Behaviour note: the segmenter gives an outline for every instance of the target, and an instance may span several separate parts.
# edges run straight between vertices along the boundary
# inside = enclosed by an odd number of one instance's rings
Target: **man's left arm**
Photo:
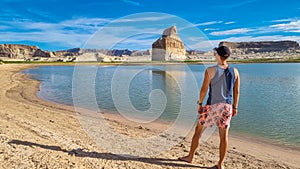
[[[235,77],[236,75],[236,80],[234,86],[234,93],[233,108],[233,116],[237,115],[238,110],[237,112],[239,98],[240,90],[240,78],[239,73],[237,69],[234,69]]]

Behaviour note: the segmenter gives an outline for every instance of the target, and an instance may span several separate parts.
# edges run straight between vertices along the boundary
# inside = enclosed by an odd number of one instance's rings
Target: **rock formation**
[[[33,55],[32,57],[54,57],[55,55],[54,56],[53,52],[48,51],[44,51],[40,49],[37,49]]]
[[[62,50],[54,52],[54,55],[59,56],[77,56],[83,53],[81,48],[71,48],[73,49],[63,50]]]
[[[151,50],[141,51],[135,50],[134,52],[133,50],[130,56],[147,56],[151,55]]]
[[[0,44],[0,57],[5,57],[13,59],[22,59],[32,57],[34,54],[39,48],[36,46],[21,45],[15,44]]]
[[[218,45],[223,45],[228,47],[230,48],[232,53],[237,54],[248,54],[255,53],[274,52],[284,52],[282,51],[289,52],[295,52],[296,50],[300,50],[300,47],[298,43],[294,41],[264,41],[260,42],[222,42]]]
[[[182,61],[186,59],[186,51],[183,43],[178,35],[177,31],[176,26],[171,26],[173,27],[168,28],[163,31],[162,37],[155,41],[152,45],[152,61],[169,61],[173,60]]]
[[[93,49],[73,48],[66,50],[61,50],[53,52],[40,49],[36,46],[23,45],[15,44],[0,44],[0,60],[9,61],[47,61],[51,62],[56,61],[61,62],[84,61],[99,61],[103,60],[116,61],[125,61],[129,60],[138,61],[150,61],[151,50],[142,51],[125,49],[122,50],[116,49],[111,50],[107,49]]]
[[[112,56],[116,56],[129,55],[129,57],[132,53],[133,52],[127,49],[123,50],[113,49],[115,50],[112,50],[106,53],[108,55]]]
[[[297,41],[270,41],[248,42],[228,42],[224,41],[219,43],[219,47],[223,45],[229,47],[231,51],[231,55],[229,59],[229,60],[242,59],[281,59],[300,58],[300,47]],[[188,51],[187,52],[187,60],[195,60],[210,61],[214,61],[215,57],[213,55],[213,50],[205,52],[190,50]]]

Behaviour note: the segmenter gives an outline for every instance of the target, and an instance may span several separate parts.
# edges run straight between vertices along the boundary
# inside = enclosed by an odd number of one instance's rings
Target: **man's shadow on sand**
[[[69,154],[67,155],[73,155],[77,157],[82,157],[99,158],[109,160],[133,161],[137,161],[151,164],[168,166],[177,167],[187,167],[194,168],[213,169],[218,169],[214,166],[215,167],[204,167],[192,165],[191,164],[175,163],[176,162],[180,162],[176,159],[155,158],[135,157],[125,156],[109,153],[88,152],[81,149],[65,150],[58,146],[52,146],[35,143],[26,141],[16,140],[11,140],[11,141],[7,143],[11,144],[22,145],[33,147],[33,146],[51,150],[64,152]]]

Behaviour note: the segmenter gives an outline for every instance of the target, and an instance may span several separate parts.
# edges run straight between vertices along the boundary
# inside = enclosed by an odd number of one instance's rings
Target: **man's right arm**
[[[202,103],[205,97],[210,83],[210,79],[211,79],[209,74],[209,70],[206,69],[205,73],[204,78],[200,92],[199,101],[197,102]]]

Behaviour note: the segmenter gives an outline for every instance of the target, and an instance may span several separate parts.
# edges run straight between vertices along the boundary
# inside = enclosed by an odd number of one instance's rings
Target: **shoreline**
[[[92,61],[82,62],[54,62],[34,61],[2,61],[0,57],[0,63],[9,64],[27,64],[48,65],[146,65],[158,65],[179,64],[200,64],[205,65],[209,64],[213,64],[216,62],[213,60],[205,60],[207,61],[199,60],[195,60],[175,61],[141,61],[133,62],[135,61],[129,62],[124,61],[116,62],[96,62]],[[300,63],[300,57],[298,56],[299,57],[283,58],[254,58],[234,59],[229,59],[228,62],[230,64],[243,64],[264,63]]]
[[[41,131],[30,128],[38,135],[46,135],[43,130],[56,130],[57,133],[53,132],[52,135],[59,135],[60,131],[50,126],[59,122],[58,127],[64,126],[70,129],[70,133],[65,133],[65,135],[72,133],[77,133],[77,129],[80,125],[73,107],[43,100],[37,96],[40,82],[36,80],[30,79],[28,75],[17,73],[23,70],[42,65],[0,65],[1,76],[5,70],[9,78],[4,82],[14,87],[7,86],[4,90],[1,90],[1,114],[0,120],[5,122],[3,123],[10,127],[10,122],[15,119],[24,120],[28,119],[26,115],[30,116],[32,126],[39,126],[36,124],[45,124],[45,128]],[[229,146],[229,154],[225,164],[230,168],[241,168],[241,166],[245,168],[252,168],[256,165],[261,166],[266,166],[262,168],[272,168],[276,167],[283,168],[287,166],[296,168],[300,161],[300,154],[299,150],[293,150],[286,147],[279,147],[266,142],[264,143],[247,139],[243,139],[243,136],[235,136],[232,132],[229,136],[230,141]],[[216,142],[218,142],[217,136],[213,136],[202,146],[208,150],[213,149],[216,157],[211,157],[206,154],[202,160],[202,150],[199,151],[201,155],[195,159],[195,164],[208,166],[212,165],[217,157]],[[58,144],[68,150],[79,145],[90,151],[102,152],[92,142],[85,133],[81,131],[80,138],[84,140],[75,146],[63,144],[56,139],[49,145]],[[107,116],[108,120],[115,125],[119,127],[119,130],[123,130],[122,126],[126,126],[136,134],[136,130],[140,131],[156,133],[156,129],[149,129],[147,125],[139,129],[137,124],[131,125],[115,117]],[[190,142],[183,140],[183,146],[175,147],[162,155],[163,157],[172,158],[177,155],[185,154]],[[155,167],[159,168],[160,165],[167,165],[163,163],[155,163],[150,159],[140,162],[134,160],[132,166],[139,167]],[[0,136],[4,135],[4,141],[0,139],[1,142],[7,143],[12,140],[21,136],[14,136],[10,131],[6,131],[3,126],[0,131]],[[10,144],[3,144],[4,148],[0,146],[0,161],[2,161],[2,154],[9,154]],[[110,167],[119,164],[126,165],[131,162],[116,158],[115,162],[110,160],[112,164],[106,165]],[[92,164],[103,164],[100,162],[107,162],[107,158],[92,159]],[[37,136],[35,142],[49,143],[41,136]],[[77,164],[86,164],[84,161],[75,156],[74,161]],[[65,119],[60,117],[66,117],[71,119],[71,125],[65,123]],[[16,145],[21,153],[24,149],[24,145]],[[179,162],[174,168],[181,168],[185,166]],[[38,118],[33,120],[33,116],[40,117],[38,116],[46,117],[48,120]],[[72,161],[72,156],[61,155],[65,158]],[[41,150],[32,150],[34,155]],[[10,108],[15,104],[22,107]],[[10,105],[5,110],[4,103]],[[186,139],[190,140],[192,131]],[[15,115],[11,109],[15,109],[17,113]],[[7,159],[15,159],[16,155]],[[24,114],[23,110],[27,111],[28,114]],[[44,161],[35,163],[41,163],[47,161],[45,158]],[[275,164],[267,164],[271,161]],[[22,138],[30,139],[25,136]],[[22,128],[14,127],[20,130]],[[200,164],[196,162],[197,158]],[[65,167],[71,165],[65,164]],[[13,104],[8,103],[13,101]],[[68,138],[74,141],[73,138]],[[4,165],[9,163],[5,162]],[[12,114],[6,112],[11,112]],[[210,157],[211,159],[207,161]]]

